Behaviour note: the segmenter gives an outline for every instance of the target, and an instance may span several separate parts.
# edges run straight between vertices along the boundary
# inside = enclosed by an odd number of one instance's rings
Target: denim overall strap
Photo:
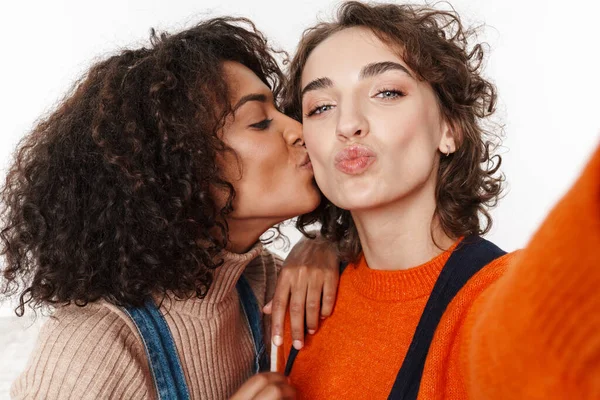
[[[473,276],[484,267],[494,260],[506,254],[505,252],[492,243],[478,236],[468,236],[461,241],[444,266],[435,284],[421,317],[403,363],[399,371],[388,399],[393,400],[413,400],[417,399],[426,360],[433,337],[439,323],[447,307],[456,295],[469,280]]]
[[[164,318],[152,299],[148,299],[142,307],[126,307],[122,308],[135,324],[142,339],[147,355],[157,394],[159,400],[189,400],[190,397],[182,367],[178,356],[172,335]]]
[[[255,351],[255,356],[254,360],[253,373],[268,371],[269,367],[263,335],[261,313],[256,297],[253,291],[244,275],[242,275],[239,279],[236,285],[241,305],[245,315],[253,338]]]

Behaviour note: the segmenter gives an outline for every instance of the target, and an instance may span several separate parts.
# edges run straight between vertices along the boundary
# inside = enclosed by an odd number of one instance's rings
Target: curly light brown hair
[[[323,22],[304,31],[296,53],[289,65],[289,80],[283,94],[284,110],[297,119],[302,120],[301,91],[301,74],[308,58],[318,45],[333,34],[347,28],[364,27],[373,31],[383,42],[401,50],[402,58],[418,77],[430,84],[437,98],[442,115],[450,124],[458,146],[456,152],[440,159],[436,187],[436,210],[434,215],[447,235],[456,238],[473,234],[483,235],[490,230],[492,222],[488,209],[496,204],[502,189],[503,176],[498,173],[502,157],[492,154],[499,142],[499,135],[485,129],[484,122],[494,113],[497,98],[495,86],[481,75],[485,48],[479,43],[471,47],[469,42],[475,31],[467,30],[456,13],[452,11],[443,11],[420,5],[373,4],[351,1],[341,5],[333,22]],[[299,218],[296,226],[303,231],[309,224],[320,223],[321,234],[337,244],[341,255],[348,261],[355,261],[362,250],[357,231],[349,211],[341,209],[324,198],[316,210]]]
[[[176,34],[151,32],[150,46],[132,50],[126,50],[94,65],[50,115],[41,121],[20,143],[1,192],[0,255],[4,256],[0,294],[7,296],[18,293],[20,301],[15,313],[22,315],[27,304],[33,308],[69,304],[83,305],[101,299],[120,305],[141,305],[149,295],[172,292],[179,297],[204,296],[212,283],[212,271],[221,263],[217,256],[227,243],[226,215],[231,212],[235,191],[217,167],[216,155],[229,150],[218,134],[231,108],[227,84],[222,72],[223,61],[236,61],[249,68],[278,95],[283,75],[264,36],[247,19],[222,17],[209,20]],[[227,200],[223,207],[211,195],[216,187],[225,191]]]

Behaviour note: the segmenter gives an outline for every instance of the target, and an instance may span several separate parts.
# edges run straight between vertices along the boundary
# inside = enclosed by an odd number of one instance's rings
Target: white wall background
[[[593,0],[552,1],[494,0],[451,0],[452,4],[468,24],[485,24],[481,38],[491,45],[486,73],[497,85],[500,97],[499,116],[505,124],[504,157],[503,168],[509,183],[507,194],[493,213],[495,224],[489,238],[508,251],[524,246],[549,209],[567,189],[600,139],[600,34],[597,29],[600,18],[600,4]],[[106,0],[99,2],[52,0],[53,1],[4,2],[0,7],[0,158],[0,176],[2,180],[17,141],[33,126],[36,120],[53,106],[95,59],[103,57],[123,47],[146,44],[150,26],[170,31],[184,28],[205,17],[226,14],[250,17],[280,48],[293,52],[302,30],[320,18],[328,18],[337,2],[327,1],[288,1],[140,0]],[[8,383],[22,366],[33,342],[38,325],[25,331],[21,328],[27,321],[16,322],[10,315],[10,308],[3,304],[0,308],[0,398],[7,398]],[[293,243],[299,236],[290,227],[288,232]]]

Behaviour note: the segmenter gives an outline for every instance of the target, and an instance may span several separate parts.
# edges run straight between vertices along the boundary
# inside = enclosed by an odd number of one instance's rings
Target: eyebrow
[[[384,73],[388,71],[397,70],[401,71],[413,78],[412,74],[402,65],[398,63],[394,62],[387,61],[385,62],[380,62],[369,64],[362,68],[359,76],[361,80],[362,79],[370,78]]]
[[[252,101],[257,101],[263,103],[267,103],[268,100],[267,95],[263,94],[256,93],[252,93],[244,96],[237,102],[233,108],[234,113],[241,107],[245,104]]]
[[[316,90],[329,88],[333,86],[333,82],[331,79],[327,78],[319,78],[312,81],[304,87],[301,93],[301,97],[303,97],[307,92]]]
[[[409,77],[414,78],[407,68],[400,64],[395,62],[386,61],[382,62],[372,63],[365,66],[361,69],[359,76],[360,80],[369,78],[394,70],[401,71],[407,74]],[[333,81],[328,78],[324,77],[313,80],[302,89],[301,96],[302,98],[307,92],[316,90],[329,88],[333,86]]]

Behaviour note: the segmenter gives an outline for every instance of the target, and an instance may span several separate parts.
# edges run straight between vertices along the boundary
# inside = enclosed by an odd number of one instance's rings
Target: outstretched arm
[[[465,327],[466,337],[462,363],[466,373],[469,398],[478,399],[537,398],[544,399],[565,398],[574,399],[600,398],[600,146],[576,183],[551,212],[528,245],[515,260],[504,276],[488,289],[470,312]]]

